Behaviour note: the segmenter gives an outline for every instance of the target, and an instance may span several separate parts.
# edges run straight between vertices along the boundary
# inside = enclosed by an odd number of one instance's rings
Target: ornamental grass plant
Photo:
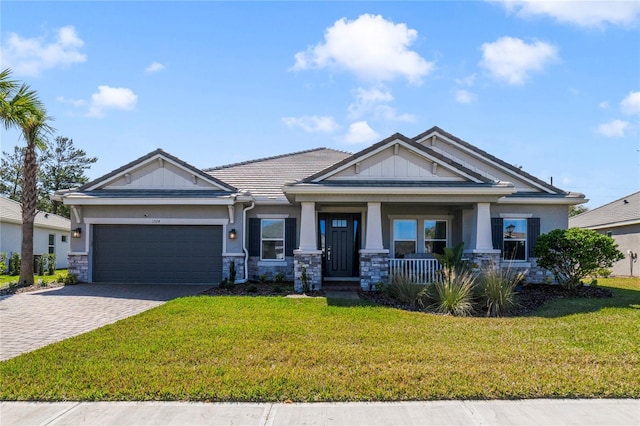
[[[482,271],[478,278],[480,295],[486,309],[486,316],[491,317],[499,317],[509,313],[516,305],[516,286],[522,282],[524,278],[524,272],[516,272],[509,268],[505,269],[498,267],[492,266]]]

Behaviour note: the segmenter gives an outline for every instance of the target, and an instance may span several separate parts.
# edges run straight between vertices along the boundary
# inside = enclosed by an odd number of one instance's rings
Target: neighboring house
[[[618,249],[625,255],[625,259],[616,262],[612,269],[612,274],[616,276],[638,276],[640,272],[640,267],[637,263],[637,257],[640,250],[640,191],[572,217],[569,220],[569,226],[595,230],[600,233],[612,237],[618,245]]]
[[[50,213],[38,211],[34,220],[34,255],[53,253],[56,255],[56,268],[62,269],[68,267],[68,255],[70,248],[70,235],[71,223],[69,219]],[[14,252],[21,253],[22,233],[22,211],[21,204],[8,198],[0,196],[0,252],[5,252],[9,257]]]
[[[365,289],[401,270],[432,272],[437,265],[430,254],[464,241],[466,257],[479,264],[500,264],[529,270],[529,280],[542,281],[546,272],[538,269],[532,254],[537,235],[568,225],[568,206],[584,203],[584,195],[565,192],[503,161],[436,127],[410,139],[398,133],[355,154],[323,148],[200,170],[159,149],[77,189],[59,192],[57,197],[72,208],[72,228],[80,229],[80,238],[71,239],[70,270],[88,282],[216,283],[229,276],[229,268],[233,260],[239,281],[265,276],[271,279],[281,273],[301,290],[303,266],[314,289],[333,281],[353,281]]]

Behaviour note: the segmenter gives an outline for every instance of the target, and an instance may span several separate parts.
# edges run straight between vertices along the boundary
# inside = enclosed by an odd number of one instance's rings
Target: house
[[[38,211],[34,220],[34,255],[54,253],[56,257],[56,268],[61,269],[68,268],[68,255],[70,248],[70,235],[71,223],[69,219],[50,213]],[[0,196],[0,252],[6,253],[9,258],[13,252],[21,253],[22,233],[22,209],[21,204],[8,198]]]
[[[464,241],[466,257],[478,264],[507,265],[528,270],[530,280],[542,280],[546,272],[537,268],[532,250],[538,234],[568,226],[568,206],[585,202],[584,195],[566,192],[529,174],[434,126],[413,139],[397,133],[355,154],[322,148],[200,170],[159,149],[76,189],[60,192],[56,196],[72,209],[72,228],[79,230],[71,242],[70,269],[86,282],[216,283],[228,277],[231,264],[237,272],[236,281],[283,275],[301,290],[303,269],[311,287],[317,289],[334,281],[358,283],[365,290],[400,270],[424,271],[423,280],[438,266],[430,254]]]
[[[569,218],[569,226],[595,230],[599,233],[612,237],[617,244],[620,251],[625,255],[624,259],[615,263],[612,269],[612,274],[616,276],[638,276],[640,271],[637,265],[637,257],[640,250],[640,191],[639,191],[573,217]]]

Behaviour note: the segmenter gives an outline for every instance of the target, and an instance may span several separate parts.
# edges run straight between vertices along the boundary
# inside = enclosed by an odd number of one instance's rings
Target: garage
[[[93,249],[92,274],[94,282],[127,283],[209,284],[218,283],[222,277],[222,226],[212,225],[104,225],[93,225]]]

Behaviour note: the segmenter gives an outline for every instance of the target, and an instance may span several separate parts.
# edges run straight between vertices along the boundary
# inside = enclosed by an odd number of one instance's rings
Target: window
[[[513,260],[524,261],[527,257],[527,219],[514,219],[504,218],[503,223],[503,260]]]
[[[606,234],[606,236],[612,238],[612,231],[607,231]]]
[[[443,220],[424,220],[424,253],[435,253],[442,254],[444,253],[444,249],[447,245],[447,221]]]
[[[285,223],[285,219],[261,219],[261,259],[266,260],[284,260]]]
[[[416,253],[417,233],[417,221],[415,220],[397,219],[393,221],[394,247],[394,254],[395,258],[403,258],[408,254]]]
[[[67,242],[67,236],[65,235],[61,235],[61,242]]]
[[[48,237],[48,253],[50,254],[54,254],[55,252],[55,234],[49,234]]]

